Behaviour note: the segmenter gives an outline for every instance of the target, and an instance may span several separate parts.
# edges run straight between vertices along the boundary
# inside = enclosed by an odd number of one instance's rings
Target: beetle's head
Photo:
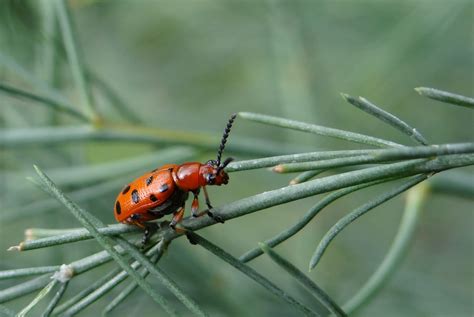
[[[233,159],[228,157],[225,161],[220,164],[217,163],[217,161],[213,160],[208,161],[206,164],[201,166],[200,171],[200,175],[204,182],[205,182],[204,186],[207,185],[220,185],[224,184],[224,185],[228,183],[229,178],[228,174],[223,170]]]

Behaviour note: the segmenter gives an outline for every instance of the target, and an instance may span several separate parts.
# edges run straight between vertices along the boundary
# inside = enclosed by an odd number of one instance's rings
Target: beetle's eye
[[[211,185],[215,183],[215,175],[211,174],[207,174],[206,176],[206,180],[207,184]]]
[[[208,160],[206,163],[206,165],[212,166],[216,166],[217,165],[217,161],[215,160]]]

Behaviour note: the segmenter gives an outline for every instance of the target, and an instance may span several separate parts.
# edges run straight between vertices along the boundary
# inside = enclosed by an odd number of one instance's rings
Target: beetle
[[[181,164],[167,164],[141,176],[125,186],[116,199],[114,207],[114,214],[117,221],[138,226],[145,229],[143,244],[147,242],[152,230],[156,228],[151,221],[173,213],[173,217],[169,225],[174,231],[180,231],[175,227],[183,219],[185,203],[190,193],[194,194],[191,206],[191,215],[196,218],[206,214],[218,222],[224,223],[223,219],[211,212],[212,206],[205,186],[212,185],[226,185],[230,179],[224,168],[234,159],[228,158],[222,162],[221,158],[233,123],[237,115],[233,113],[225,128],[217,154],[217,159],[208,161],[204,164],[197,162],[188,162]],[[208,210],[199,213],[199,203],[198,196],[202,187]]]

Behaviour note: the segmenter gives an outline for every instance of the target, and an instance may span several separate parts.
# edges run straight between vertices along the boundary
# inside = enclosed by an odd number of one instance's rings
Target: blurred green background
[[[260,112],[376,136],[407,144],[413,144],[405,136],[345,103],[338,93],[342,92],[365,97],[412,124],[432,143],[472,141],[474,117],[469,109],[450,106],[421,97],[412,89],[419,86],[433,87],[469,96],[474,96],[474,3],[470,1],[249,1],[184,0],[170,1],[109,1],[77,0],[69,1],[85,65],[89,71],[109,85],[124,101],[139,122],[134,125],[196,133],[206,133],[218,138],[230,114],[241,111]],[[412,247],[393,278],[358,315],[366,316],[472,316],[474,312],[474,260],[472,200],[448,195],[432,195],[428,201]],[[30,227],[67,228],[80,226],[59,203],[38,212],[35,203],[48,197],[24,178],[35,175],[31,165],[37,164],[47,171],[56,170],[56,177],[65,179],[61,188],[71,191],[93,185],[96,181],[70,179],[67,169],[140,157],[165,148],[140,144],[97,141],[50,145],[8,145],[1,149],[0,269],[67,263],[99,250],[97,243],[86,242],[22,253],[4,251],[23,239],[23,230]],[[38,89],[20,75],[19,67],[33,74],[42,82],[59,90],[70,103],[80,108],[80,96],[73,80],[60,33],[48,31],[47,1],[25,1],[3,0],[0,4],[0,82],[34,92]],[[229,266],[200,248],[191,246],[184,238],[174,241],[160,265],[213,316],[292,316],[294,311]],[[351,297],[379,264],[396,231],[403,206],[403,197],[398,197],[357,221],[336,239],[318,267],[308,275],[341,304]],[[262,211],[202,230],[202,234],[236,256],[292,224],[319,200],[319,196]],[[304,271],[317,243],[337,219],[383,190],[382,186],[351,195],[330,206],[296,236],[276,249]],[[283,154],[291,146],[309,150],[359,148],[353,144],[237,120],[228,142],[234,137],[263,139],[279,144]],[[81,124],[67,116],[55,116],[45,107],[1,93],[0,100],[2,129],[36,128],[55,125],[74,126]],[[214,206],[268,190],[285,186],[294,175],[275,175],[266,170],[232,173],[230,184],[225,187],[209,189]],[[311,297],[267,258],[261,257],[250,264],[310,307]],[[155,316],[160,309],[138,289],[112,316]],[[93,200],[80,201],[81,205],[108,223],[113,223],[112,204],[123,182]],[[94,101],[107,123],[128,124],[94,84]],[[65,295],[70,296],[110,269],[110,264],[76,278]],[[119,288],[83,312],[79,316],[97,316]],[[17,311],[32,300],[30,296],[6,304]],[[184,159],[204,161],[215,156],[214,150]],[[140,175],[154,164],[128,173],[125,179]],[[17,280],[0,281],[1,288],[16,284]],[[239,154],[236,159],[255,157]],[[166,291],[162,291],[172,301],[176,300]],[[99,181],[114,181],[113,176]]]

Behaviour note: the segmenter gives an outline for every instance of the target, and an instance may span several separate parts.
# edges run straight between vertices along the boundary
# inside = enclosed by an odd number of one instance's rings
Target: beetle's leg
[[[198,212],[199,208],[199,199],[198,201],[199,190],[193,192],[194,197],[192,202],[191,211],[192,217],[196,218],[199,217],[200,217],[206,213],[208,213],[204,211],[200,212]]]
[[[194,236],[188,232],[187,231],[186,236],[188,240],[192,245],[196,245],[197,243],[196,238],[195,240],[195,236]]]
[[[142,247],[143,249],[147,243],[148,243],[150,238],[158,229],[158,225],[155,223],[145,223],[143,224],[145,228],[144,234],[141,245]]]
[[[205,200],[206,204],[209,209],[213,209],[213,208],[210,202],[208,193],[206,187],[203,187],[204,197],[205,195]]]
[[[172,220],[169,225],[169,227],[170,227],[177,232],[177,233],[182,234],[186,232],[186,230],[182,228],[176,228],[176,225],[181,222],[182,219],[184,215],[184,206],[183,206],[178,209],[178,210],[174,212]]]
[[[143,249],[148,242],[151,235],[156,232],[157,228],[158,229],[156,224],[152,223],[145,223],[140,221],[140,218],[142,218],[142,214],[133,213],[135,214],[130,215],[128,222],[135,225],[140,227],[140,228],[144,229],[144,234],[141,243],[141,248]]]
[[[208,211],[206,212],[208,215],[209,216],[217,222],[224,223],[224,221],[221,217],[216,215],[209,210],[213,209],[213,208],[210,202],[208,194],[206,187],[203,187],[203,190],[207,207],[208,207]]]
[[[141,222],[139,221],[141,217],[141,215],[136,213],[133,213],[127,218],[126,223],[132,224],[137,226],[143,229],[145,228],[145,225]]]
[[[198,212],[199,208],[199,206],[198,193],[194,192],[193,191],[193,195],[194,195],[191,207],[191,213],[192,217],[198,217],[202,215],[203,214]]]

